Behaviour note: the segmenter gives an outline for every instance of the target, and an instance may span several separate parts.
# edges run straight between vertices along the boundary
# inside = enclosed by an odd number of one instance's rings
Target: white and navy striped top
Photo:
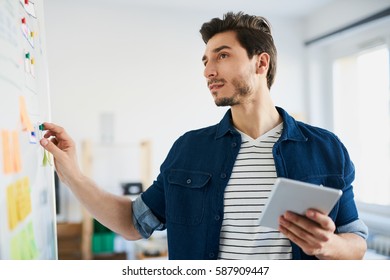
[[[279,138],[283,129],[283,122],[281,124],[255,140],[241,132],[242,142],[232,173],[224,194],[224,218],[221,229],[218,259],[292,259],[292,250],[291,245],[288,239],[278,231],[273,229],[259,226],[259,219],[277,176],[275,166],[272,150],[274,144]]]

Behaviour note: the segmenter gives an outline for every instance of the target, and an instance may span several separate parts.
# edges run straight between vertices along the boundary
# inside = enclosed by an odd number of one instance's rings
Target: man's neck
[[[272,101],[269,99],[264,102],[260,103],[254,103],[244,104],[232,106],[231,110],[232,114],[233,124],[236,128],[254,139],[258,138],[275,127],[282,122],[282,119],[275,107]]]

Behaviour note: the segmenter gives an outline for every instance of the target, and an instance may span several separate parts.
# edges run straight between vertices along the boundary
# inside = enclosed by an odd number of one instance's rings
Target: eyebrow
[[[222,46],[216,48],[212,50],[213,53],[217,53],[224,49],[230,49],[232,48],[226,45],[222,45]],[[205,54],[202,58],[202,61],[204,61],[208,58],[207,57]]]

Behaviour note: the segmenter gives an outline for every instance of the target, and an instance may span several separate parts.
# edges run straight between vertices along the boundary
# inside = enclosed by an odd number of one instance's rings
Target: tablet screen
[[[260,217],[260,225],[266,227],[278,229],[279,225],[278,218],[287,211],[291,211],[301,215],[304,215],[309,208],[316,209],[321,212],[327,214],[330,212],[342,194],[342,190],[326,187],[284,178],[277,178],[270,196],[262,214]]]

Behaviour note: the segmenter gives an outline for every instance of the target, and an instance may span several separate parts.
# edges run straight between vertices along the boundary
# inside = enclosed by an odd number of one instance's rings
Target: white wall
[[[186,131],[218,123],[227,108],[216,108],[210,95],[202,75],[203,67],[201,62],[204,46],[198,31],[202,23],[214,17],[220,17],[226,11],[222,10],[219,14],[211,14],[182,10],[175,11],[166,9],[152,10],[131,5],[107,4],[109,1],[73,1],[47,0],[45,4],[46,31],[52,107],[52,121],[65,127],[79,145],[83,139],[89,139],[98,144],[100,138],[99,117],[101,113],[110,112],[114,114],[114,141],[118,146],[134,145],[145,138],[153,141],[153,175],[157,176],[159,167],[175,139]],[[304,108],[302,24],[300,20],[276,18],[268,15],[263,15],[271,20],[278,52],[278,71],[275,84],[272,91],[276,104],[284,107],[293,113],[305,114]],[[99,173],[99,182],[112,191],[120,186],[113,179],[115,171],[106,170],[106,174]],[[71,196],[68,208],[70,219],[79,219],[79,208]],[[137,177],[139,172],[129,169],[129,178]],[[116,165],[129,164],[113,160]]]

